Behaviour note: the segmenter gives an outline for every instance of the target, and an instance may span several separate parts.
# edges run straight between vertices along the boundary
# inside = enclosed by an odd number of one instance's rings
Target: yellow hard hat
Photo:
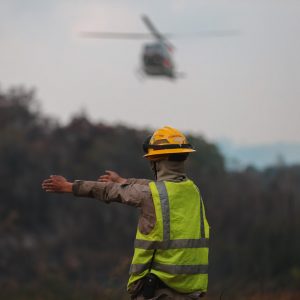
[[[153,135],[146,140],[143,146],[144,152],[147,153],[143,156],[151,160],[154,158],[171,154],[179,154],[190,153],[196,151],[192,147],[187,141],[186,137],[179,131],[169,126],[164,127],[159,129],[155,131]]]

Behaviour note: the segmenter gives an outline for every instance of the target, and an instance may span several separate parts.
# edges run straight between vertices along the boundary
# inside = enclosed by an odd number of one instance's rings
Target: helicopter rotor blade
[[[166,44],[170,50],[172,50],[176,49],[175,46],[167,39],[173,34],[161,34],[156,28],[153,24],[149,17],[145,15],[142,15],[141,17],[146,26],[155,38],[162,42]]]
[[[194,37],[206,38],[213,37],[221,37],[236,36],[241,34],[241,32],[237,30],[206,30],[208,31],[203,31],[191,33],[185,33],[179,34],[181,33],[172,34],[172,33],[164,35],[167,36],[168,38],[177,39]]]
[[[81,32],[81,36],[85,38],[89,38],[108,39],[114,39],[133,40],[142,40],[149,39],[153,36],[151,34],[145,33],[133,33],[127,32],[129,33],[119,32],[98,32],[94,31],[96,32]]]
[[[150,20],[146,15],[142,15],[142,17],[141,17],[146,26],[153,35],[154,36],[159,40],[165,40],[165,36],[164,36],[158,31]]]
[[[166,38],[177,39],[195,37],[223,37],[240,35],[240,32],[235,30],[216,30],[214,31],[205,31],[190,33],[185,33],[179,34],[181,33],[174,34],[170,33],[162,34],[164,35],[159,34],[160,40],[172,44]],[[142,33],[133,33],[127,32],[129,33],[119,32],[100,32],[94,31],[96,32],[82,32],[79,34],[83,37],[88,38],[111,39],[120,39],[137,40],[141,40],[150,39],[154,34]]]

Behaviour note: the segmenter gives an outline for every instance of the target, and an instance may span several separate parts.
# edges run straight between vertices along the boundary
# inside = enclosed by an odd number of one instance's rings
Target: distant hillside
[[[277,143],[256,145],[248,146],[236,145],[228,139],[224,139],[217,142],[218,147],[224,156],[226,161],[226,165],[228,169],[234,170],[238,169],[242,169],[250,165],[260,169],[271,166],[278,165],[285,165],[300,164],[300,143]]]

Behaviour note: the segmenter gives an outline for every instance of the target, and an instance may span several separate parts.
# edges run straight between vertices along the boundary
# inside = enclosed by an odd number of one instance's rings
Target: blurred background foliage
[[[33,90],[20,87],[0,92],[0,299],[10,300],[91,299],[129,299],[125,292],[136,227],[138,212],[133,208],[115,204],[108,205],[93,199],[75,198],[68,195],[48,195],[41,190],[41,181],[51,174],[62,174],[70,180],[79,179],[95,180],[108,169],[117,171],[124,177],[152,178],[148,163],[142,157],[142,142],[151,132],[147,130],[138,130],[121,125],[111,126],[101,123],[92,123],[84,113],[74,116],[68,124],[62,125],[41,112]],[[250,166],[242,171],[230,172],[225,169],[224,159],[216,146],[199,136],[189,136],[189,141],[199,150],[189,158],[187,169],[188,174],[199,186],[206,205],[207,214],[211,227],[210,276],[208,299],[245,299],[300,299],[299,289],[300,285],[300,166],[276,166],[260,171]]]

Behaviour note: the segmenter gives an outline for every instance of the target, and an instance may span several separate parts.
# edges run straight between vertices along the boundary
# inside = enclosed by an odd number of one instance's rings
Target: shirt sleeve
[[[150,185],[148,184],[152,181],[151,180],[145,179],[143,179],[129,178],[126,180],[126,184],[135,184],[146,185]]]
[[[141,207],[143,202],[147,199],[151,198],[151,194],[149,186],[144,184],[132,183],[128,183],[122,184],[110,182],[108,183],[92,181],[86,181],[76,180],[73,184],[73,195],[81,197],[91,197],[107,203],[114,202],[118,202],[132,206],[137,207]]]

